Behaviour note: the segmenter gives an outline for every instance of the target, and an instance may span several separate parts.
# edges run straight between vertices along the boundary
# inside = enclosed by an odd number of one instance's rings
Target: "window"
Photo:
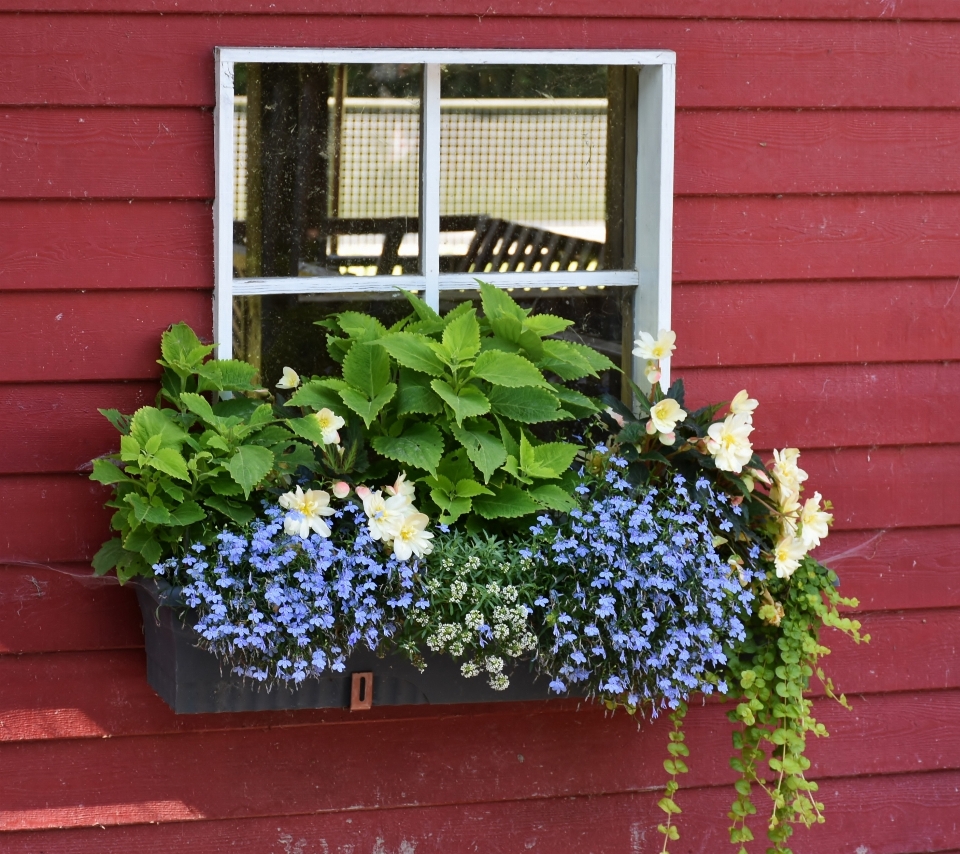
[[[414,290],[441,311],[476,296],[477,277],[509,290],[521,304],[576,320],[569,332],[640,376],[630,354],[636,331],[670,327],[674,58],[670,51],[344,50],[221,48],[217,50],[217,152],[215,334],[220,357],[240,356],[258,364],[266,383],[287,364],[304,373],[325,373],[323,340],[313,323],[328,313],[352,308],[379,313],[386,321],[407,312],[398,288]],[[619,392],[618,379],[607,377],[607,391]]]

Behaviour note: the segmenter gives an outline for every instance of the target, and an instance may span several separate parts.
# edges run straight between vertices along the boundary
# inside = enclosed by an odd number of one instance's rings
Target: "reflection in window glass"
[[[625,268],[623,247],[625,178],[623,95],[626,78],[624,69],[595,66],[446,66],[441,81],[441,270],[447,272],[550,272]]]
[[[297,295],[234,297],[234,331],[235,355],[256,365],[260,370],[262,383],[271,387],[281,377],[283,366],[290,366],[303,376],[337,374],[339,367],[326,352],[325,330],[314,324],[332,314],[345,311],[358,311],[374,314],[388,327],[411,312],[409,304],[401,293],[348,293]],[[588,345],[602,352],[616,364],[629,369],[632,334],[629,329],[633,288],[604,288],[582,287],[554,288],[526,287],[507,290],[521,306],[539,314],[551,314],[574,320],[574,325],[557,336]],[[617,396],[621,395],[621,377],[612,371],[597,379],[587,378],[575,384],[583,392],[592,396],[607,392]],[[474,301],[480,312],[479,294],[474,290],[441,292],[441,313],[447,312],[464,300]]]
[[[418,65],[351,65],[262,63],[236,66],[234,117],[235,138],[234,275],[241,278],[301,276],[384,275],[418,272],[418,234],[420,102],[422,67]]]

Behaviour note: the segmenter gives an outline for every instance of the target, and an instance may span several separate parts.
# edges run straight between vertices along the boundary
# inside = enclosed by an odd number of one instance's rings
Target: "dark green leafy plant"
[[[344,311],[320,323],[328,329],[327,349],[342,368],[340,377],[311,378],[290,398],[288,405],[312,413],[327,409],[362,429],[375,460],[390,461],[383,474],[399,463],[426,486],[443,524],[462,520],[477,530],[485,519],[513,519],[546,510],[566,510],[573,506],[569,471],[579,447],[571,442],[538,440],[533,428],[588,417],[599,411],[591,399],[564,384],[615,367],[606,357],[581,344],[548,337],[564,331],[572,322],[552,315],[533,315],[516,304],[505,291],[480,282],[482,317],[469,302],[441,317],[414,294],[406,294],[414,311],[387,330],[374,316]],[[314,418],[291,419],[290,427],[307,440],[318,441]]]
[[[153,564],[184,552],[192,542],[209,542],[225,525],[245,525],[255,517],[250,498],[253,489],[289,475],[301,466],[312,469],[315,465],[313,452],[274,413],[272,406],[253,397],[239,396],[216,401],[222,393],[256,393],[255,367],[237,360],[206,360],[213,347],[202,343],[187,325],[181,322],[164,333],[161,344],[163,375],[156,405],[143,407],[130,416],[111,410],[100,410],[121,433],[119,453],[95,459],[91,479],[115,488],[114,498],[106,505],[115,509],[111,524],[118,535],[104,544],[92,561],[98,575],[115,568],[121,583],[136,575],[151,576]]]

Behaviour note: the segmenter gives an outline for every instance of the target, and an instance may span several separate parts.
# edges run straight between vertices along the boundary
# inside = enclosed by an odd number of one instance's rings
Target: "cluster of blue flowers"
[[[256,519],[246,533],[223,530],[211,546],[195,545],[187,556],[155,566],[156,572],[183,586],[184,601],[200,615],[195,627],[204,646],[233,667],[235,673],[261,681],[301,682],[309,676],[344,669],[347,656],[359,644],[375,650],[396,634],[410,608],[425,609],[429,603],[421,597],[414,599],[414,576],[418,568],[417,561],[401,562],[385,555],[381,545],[371,539],[363,509],[349,502],[332,516],[333,537],[324,539],[315,533],[306,539],[284,533],[284,513],[279,507],[265,503],[263,517]]]
[[[555,692],[577,689],[618,700],[633,708],[646,701],[674,708],[694,691],[728,690],[717,674],[726,662],[725,650],[745,637],[744,622],[750,614],[752,570],[725,563],[714,546],[716,531],[729,529],[727,496],[715,493],[706,479],[700,477],[692,486],[677,472],[657,487],[635,488],[621,476],[627,461],[613,455],[604,480],[596,488],[580,485],[581,506],[559,521],[543,515],[531,529],[532,536],[526,553],[551,587],[533,603],[541,610],[535,619],[544,626],[539,655]]]

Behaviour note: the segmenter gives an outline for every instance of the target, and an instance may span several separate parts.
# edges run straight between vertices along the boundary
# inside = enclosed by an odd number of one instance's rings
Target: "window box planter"
[[[176,714],[191,714],[350,707],[353,673],[373,673],[373,706],[394,705],[475,703],[548,699],[548,678],[535,670],[533,663],[522,663],[511,672],[509,688],[495,692],[481,676],[466,680],[460,673],[458,662],[448,656],[424,653],[428,666],[422,673],[399,653],[380,657],[367,650],[353,652],[343,673],[321,678],[310,678],[294,689],[279,684],[270,688],[226,671],[214,655],[196,646],[200,637],[193,628],[189,611],[180,598],[178,589],[151,579],[137,579],[134,583],[143,617],[148,683]]]

